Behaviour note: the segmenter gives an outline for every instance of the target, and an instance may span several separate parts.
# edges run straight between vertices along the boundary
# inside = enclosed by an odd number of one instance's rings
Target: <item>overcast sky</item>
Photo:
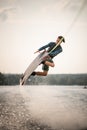
[[[56,57],[54,58],[55,66],[54,68],[50,68],[49,74],[50,73],[87,73],[87,20],[87,0],[72,0],[74,1],[68,0],[20,0],[0,0],[0,72],[5,73],[23,73],[27,67],[31,62],[31,61],[38,55],[33,53],[40,47],[50,42],[51,41],[55,41],[58,35],[62,35],[65,37],[66,43],[61,44],[63,48],[63,52]],[[40,66],[38,68],[40,71]]]

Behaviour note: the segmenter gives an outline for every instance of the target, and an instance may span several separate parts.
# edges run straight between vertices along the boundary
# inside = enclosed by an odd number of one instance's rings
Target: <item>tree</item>
[[[5,79],[4,75],[0,72],[0,85],[4,85],[5,81]]]

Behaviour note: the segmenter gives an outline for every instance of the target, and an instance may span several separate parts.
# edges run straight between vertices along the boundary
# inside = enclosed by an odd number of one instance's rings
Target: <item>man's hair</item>
[[[63,36],[58,36],[59,39],[63,39],[62,38],[64,39],[61,41],[65,42],[65,40]]]

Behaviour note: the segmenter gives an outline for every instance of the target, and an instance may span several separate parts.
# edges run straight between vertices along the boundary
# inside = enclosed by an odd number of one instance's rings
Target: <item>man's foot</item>
[[[21,77],[21,81],[24,77],[24,76],[23,74]]]
[[[35,70],[34,72],[32,72],[31,76],[35,76],[36,74]]]
[[[45,61],[42,61],[41,64],[45,64]]]

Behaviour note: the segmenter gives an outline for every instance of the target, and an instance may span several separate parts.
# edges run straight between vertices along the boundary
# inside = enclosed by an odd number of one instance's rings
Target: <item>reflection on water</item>
[[[26,102],[27,109],[28,108],[29,108],[31,115],[34,119],[40,121],[38,122],[44,123],[48,125],[48,124],[52,127],[56,129],[67,130],[79,130],[85,128],[87,128],[87,90],[83,89],[83,87],[79,86],[72,86],[74,87],[68,86],[69,87],[65,86],[30,86],[23,88],[22,93],[25,98]],[[28,98],[28,96],[30,101],[26,100]]]

